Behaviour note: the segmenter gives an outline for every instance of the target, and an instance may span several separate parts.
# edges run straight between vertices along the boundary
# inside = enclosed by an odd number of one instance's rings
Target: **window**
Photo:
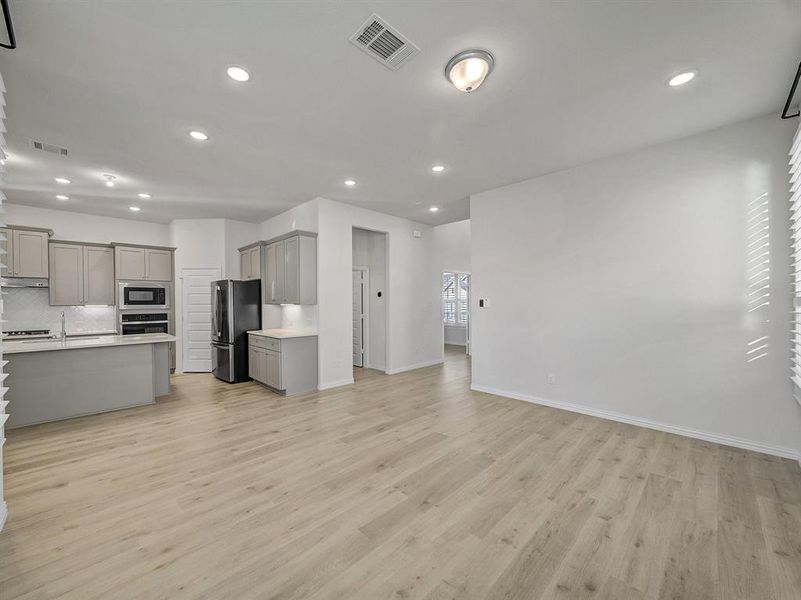
[[[447,325],[455,325],[466,326],[468,321],[469,306],[468,308],[469,297],[470,275],[465,273],[444,272],[442,282],[442,291],[443,323]]]

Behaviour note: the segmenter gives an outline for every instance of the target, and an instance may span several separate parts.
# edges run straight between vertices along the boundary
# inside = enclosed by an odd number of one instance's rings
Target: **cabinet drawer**
[[[275,338],[271,338],[252,334],[248,336],[250,345],[260,348],[280,352],[280,340]]]

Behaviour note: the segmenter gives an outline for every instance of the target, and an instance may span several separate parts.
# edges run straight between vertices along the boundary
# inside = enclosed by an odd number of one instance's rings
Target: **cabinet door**
[[[281,241],[266,246],[265,277],[263,288],[264,302],[267,304],[280,304],[284,302],[285,295],[284,276],[285,272],[284,257],[284,243]]]
[[[252,278],[251,271],[251,258],[249,250],[245,250],[240,252],[240,278],[243,280],[248,280]]]
[[[49,248],[51,269],[49,283],[50,305],[82,305],[84,301],[84,260],[83,245],[52,243]]]
[[[18,277],[34,277],[39,278],[48,277],[48,243],[49,237],[47,232],[18,230],[13,231],[13,247],[14,275]]]
[[[264,363],[265,367],[264,379],[264,383],[276,389],[283,389],[281,385],[281,353],[270,350],[264,350],[265,355],[265,359]]]
[[[112,248],[105,247],[85,246],[83,250],[84,286],[84,303],[90,305],[114,305],[114,269]]]
[[[317,304],[317,242],[316,238],[308,236],[299,236],[299,290],[298,304],[309,305]]]
[[[2,273],[3,276],[13,276],[13,234],[12,230],[4,228],[0,228],[0,237],[6,238],[4,240],[0,240],[0,247],[5,253],[4,255],[0,254],[0,261],[4,266]]]
[[[259,279],[261,275],[260,273],[261,267],[261,246],[257,246],[250,250],[250,279]]]
[[[117,279],[144,280],[146,277],[146,270],[145,249],[141,248],[137,248],[121,247],[119,246],[115,248],[115,267]]]
[[[300,281],[299,244],[299,237],[293,237],[284,241],[285,259],[285,289],[283,302],[291,304],[300,304]]]
[[[166,250],[146,249],[146,279],[154,281],[172,281],[172,253]]]
[[[259,380],[258,371],[258,356],[257,349],[252,346],[250,346],[248,350],[248,374],[250,378],[255,380]]]

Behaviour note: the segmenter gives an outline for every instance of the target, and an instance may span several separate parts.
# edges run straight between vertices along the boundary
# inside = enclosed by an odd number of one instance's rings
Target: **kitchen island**
[[[155,398],[169,393],[170,357],[169,344],[175,342],[175,337],[167,334],[144,334],[140,335],[113,335],[65,339],[45,339],[3,342],[3,356],[9,362],[6,366],[8,391],[5,397],[9,402],[7,409],[9,416],[6,426],[11,428],[155,403]]]

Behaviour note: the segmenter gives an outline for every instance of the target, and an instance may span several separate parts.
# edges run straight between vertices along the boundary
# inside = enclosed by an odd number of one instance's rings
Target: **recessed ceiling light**
[[[429,211],[433,213],[439,211],[439,208],[436,206],[431,206],[430,208],[429,206]]]
[[[494,58],[488,51],[474,49],[461,52],[452,58],[447,64],[445,70],[446,76],[456,88],[463,92],[468,93],[478,89],[492,70],[494,66]]]
[[[698,72],[697,70],[693,70],[681,73],[674,76],[667,82],[670,87],[677,87],[685,84],[690,82],[697,76]]]
[[[208,135],[200,131],[190,131],[189,135],[194,139],[200,141],[204,141],[208,140]]]
[[[352,187],[356,185],[356,181],[352,179],[346,179],[344,182],[345,185],[349,187]]]
[[[136,206],[131,206],[130,205],[129,210],[134,212],[138,212],[142,209],[140,207]]]
[[[60,195],[55,195],[56,199],[63,201],[69,200],[69,198],[68,196],[59,194]]]
[[[70,184],[71,182],[71,180],[66,178],[60,177],[56,177],[55,180],[57,183],[62,184]]]
[[[106,174],[101,175],[105,178],[105,185],[110,188],[115,186],[115,182],[116,176],[111,174],[106,173]]]
[[[444,171],[445,169],[444,165],[435,165],[431,167],[431,171],[435,173],[440,173]]]
[[[151,197],[151,195],[147,193],[139,193],[138,196],[139,197],[143,199],[150,199]]]
[[[239,82],[247,82],[250,78],[250,74],[247,70],[240,66],[234,65],[227,67],[226,72],[229,77],[233,80]]]

